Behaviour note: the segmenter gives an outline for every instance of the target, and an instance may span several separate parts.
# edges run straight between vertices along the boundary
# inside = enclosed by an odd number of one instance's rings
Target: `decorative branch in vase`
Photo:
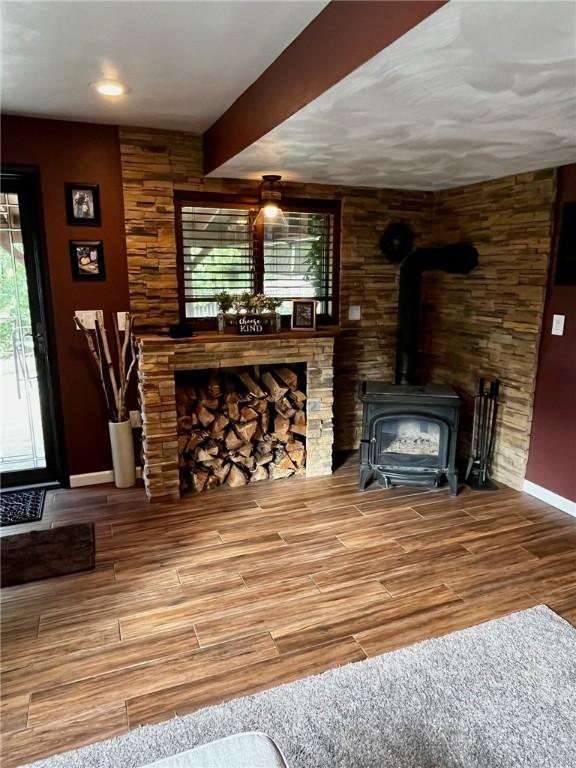
[[[135,466],[132,430],[126,403],[128,388],[137,363],[137,352],[133,328],[133,320],[129,312],[125,313],[125,322],[124,331],[120,330],[116,313],[112,315],[113,329],[116,351],[116,360],[112,357],[106,329],[102,316],[97,312],[94,329],[88,329],[76,314],[73,321],[84,336],[102,388],[108,413],[109,427],[115,483],[119,488],[131,487],[135,482]]]

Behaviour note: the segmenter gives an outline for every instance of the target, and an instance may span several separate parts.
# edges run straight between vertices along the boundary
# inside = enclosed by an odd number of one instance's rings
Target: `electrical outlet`
[[[348,320],[361,320],[361,305],[349,305]]]
[[[558,336],[563,336],[564,332],[565,315],[554,314],[553,317],[551,334]]]
[[[86,329],[91,330],[95,330],[96,322],[97,316],[102,324],[103,320],[103,310],[76,310],[75,315],[80,321]]]
[[[129,411],[129,415],[131,426],[134,429],[142,428],[143,424],[142,423],[142,419],[140,411],[136,410]]]
[[[117,319],[118,327],[119,331],[125,331],[126,327],[126,322],[127,312],[123,311],[121,312],[117,312]]]

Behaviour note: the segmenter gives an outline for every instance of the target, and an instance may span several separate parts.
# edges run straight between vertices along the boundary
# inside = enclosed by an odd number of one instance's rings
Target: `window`
[[[257,201],[242,201],[222,195],[205,195],[201,197],[182,192],[176,201],[181,303],[183,319],[214,326],[218,307],[213,296],[222,290],[237,294],[247,291],[284,299],[279,312],[289,316],[292,311],[292,300],[300,298],[315,298],[317,302],[318,322],[332,323],[336,315],[338,260],[339,203],[333,201],[285,200],[283,204],[287,225],[281,229],[265,225],[254,227],[257,210]]]

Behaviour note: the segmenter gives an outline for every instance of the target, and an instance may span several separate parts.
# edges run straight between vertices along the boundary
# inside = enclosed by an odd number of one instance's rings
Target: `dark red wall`
[[[555,270],[555,259],[553,259],[550,272],[551,279],[547,297],[540,351],[530,448],[526,479],[571,500],[576,502],[576,286],[555,286],[552,281]],[[576,164],[559,168],[558,183],[558,214],[563,202],[576,201]],[[562,314],[566,316],[563,336],[551,336],[552,318],[554,314]],[[558,234],[559,214],[556,229]]]
[[[102,402],[102,395],[92,370],[83,338],[74,328],[73,315],[75,309],[103,309],[109,319],[109,312],[129,309],[129,303],[122,184],[118,131],[116,127],[5,116],[2,120],[2,162],[6,164],[21,164],[37,166],[40,172],[47,262],[52,296],[52,307],[57,346],[57,365],[59,374],[64,424],[64,438],[68,459],[70,475],[111,469],[106,410]],[[100,184],[102,227],[72,227],[67,225],[64,185],[68,181]],[[106,282],[83,283],[72,280],[68,243],[70,239],[103,240],[106,271]]]

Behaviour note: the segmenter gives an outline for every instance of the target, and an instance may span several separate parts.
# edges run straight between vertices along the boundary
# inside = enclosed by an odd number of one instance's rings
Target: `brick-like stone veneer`
[[[464,451],[470,436],[471,406],[475,380],[480,376],[500,376],[503,387],[495,455],[496,479],[518,488],[523,482],[529,441],[539,338],[551,244],[552,205],[555,193],[555,170],[549,169],[439,192],[356,188],[339,185],[288,183],[287,196],[341,199],[340,336],[336,339],[334,372],[335,442],[338,449],[357,448],[361,429],[361,405],[356,394],[363,379],[393,381],[397,319],[398,267],[387,263],[379,250],[379,238],[389,221],[408,221],[415,232],[417,246],[471,239],[480,252],[480,268],[467,277],[432,273],[424,278],[421,370],[425,381],[452,383],[463,397],[462,444]],[[182,133],[123,127],[120,132],[131,306],[143,331],[160,332],[178,320],[176,253],[173,193],[178,190],[255,194],[259,184],[251,180],[203,178],[201,137]],[[348,320],[349,306],[361,305],[361,321]]]
[[[202,336],[176,340],[161,336],[146,335],[139,337],[139,388],[143,420],[143,474],[146,491],[149,501],[177,500],[180,496],[178,453],[175,371],[222,369],[241,366],[307,363],[307,452],[306,477],[329,475],[332,471],[333,427],[333,337],[319,335],[300,337],[288,333],[280,336],[256,337],[241,340]]]

